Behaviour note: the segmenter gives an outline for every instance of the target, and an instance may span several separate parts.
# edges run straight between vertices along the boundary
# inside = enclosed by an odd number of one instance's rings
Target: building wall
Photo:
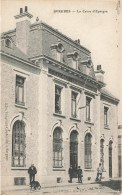
[[[119,125],[118,128],[118,176],[121,177],[122,177],[122,125]]]
[[[36,179],[42,183],[49,182],[49,183],[57,181],[57,177],[61,177],[63,181],[68,181],[68,171],[70,164],[70,135],[73,130],[78,131],[78,166],[81,166],[84,175],[83,180],[88,180],[89,177],[94,180],[96,178],[97,168],[100,161],[100,139],[104,139],[104,162],[105,166],[104,168],[103,177],[109,177],[109,166],[108,147],[110,139],[113,142],[112,147],[113,148],[112,155],[113,166],[112,167],[112,175],[113,177],[117,176],[117,170],[116,172],[117,162],[117,105],[108,98],[101,98],[101,94],[94,81],[94,85],[88,81],[85,87],[84,84],[85,80],[80,79],[72,72],[65,72],[65,76],[70,76],[71,79],[79,79],[81,83],[68,81],[64,78],[62,78],[58,75],[56,76],[49,74],[48,69],[54,66],[49,62],[45,62],[38,59],[38,62],[41,70],[25,64],[14,59],[2,56],[2,79],[1,77],[2,84],[1,88],[2,100],[2,145],[4,146],[2,150],[2,176],[3,185],[14,185],[14,177],[26,177],[26,185],[29,181],[29,179],[27,171],[30,164],[34,163],[37,168],[37,172]],[[27,51],[30,57],[36,57],[42,54],[52,58],[50,45],[57,43],[59,38],[65,49],[64,54],[64,63],[68,64],[67,53],[69,52],[73,52],[75,44],[71,43],[56,33],[50,32],[41,26],[35,30],[31,28],[29,32],[28,45]],[[13,125],[16,120],[23,120],[26,125],[26,168],[15,168],[11,167],[12,137],[12,129]],[[61,127],[63,140],[63,168],[53,168],[53,133],[56,127]],[[23,107],[15,104],[15,88],[16,74],[25,77],[26,91],[26,105]],[[85,159],[84,152],[84,141],[86,133],[90,133],[92,137],[92,170],[85,169],[84,160]],[[62,114],[55,114],[55,86],[56,84],[62,87]],[[78,93],[78,103],[77,108],[78,119],[71,118],[71,91],[74,91]],[[91,122],[86,121],[86,108],[84,107],[86,104],[86,96],[91,97]],[[104,128],[104,105],[109,106],[109,128]],[[83,52],[76,46],[80,59],[82,60],[86,60],[90,54],[90,52]],[[59,73],[63,73],[64,70],[61,70],[58,65],[52,68]],[[92,72],[94,73],[93,67]]]
[[[14,183],[14,177],[27,177],[27,179],[26,183],[28,183],[28,175],[27,170],[30,165],[33,162],[37,167],[38,155],[38,119],[38,80],[37,71],[31,69],[31,68],[11,59],[9,59],[9,64],[7,58],[4,58],[2,64],[1,62],[2,70],[1,79],[2,87],[1,85],[2,103],[1,107],[2,115],[2,132],[1,136],[2,144],[1,142],[2,148],[2,177],[1,182],[2,180],[3,185],[13,185]],[[16,120],[22,120],[25,122],[26,126],[25,128],[26,134],[26,167],[22,168],[16,168],[12,167],[12,129],[13,125]],[[15,104],[15,90],[16,74],[26,77],[26,103],[25,107],[20,106]],[[24,113],[23,118],[23,120],[22,117],[22,112]]]

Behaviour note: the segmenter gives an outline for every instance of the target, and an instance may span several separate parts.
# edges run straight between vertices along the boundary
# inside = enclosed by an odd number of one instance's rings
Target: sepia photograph
[[[1,11],[0,48],[0,86],[1,102],[0,106],[1,114],[1,130],[0,134],[1,146],[1,158],[0,187],[1,195],[36,195],[46,194],[75,195],[79,194],[84,195],[104,195],[109,194],[120,195],[122,192],[122,53],[122,15],[121,11],[122,1],[118,0],[10,0],[0,0]]]

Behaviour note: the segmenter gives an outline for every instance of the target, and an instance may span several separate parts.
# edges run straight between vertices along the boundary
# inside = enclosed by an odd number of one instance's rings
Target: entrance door
[[[73,130],[70,135],[70,166],[72,166],[73,172],[73,177],[77,177],[77,173],[78,161],[78,135],[77,131]]]
[[[109,144],[109,177],[112,177],[112,141],[110,141]]]

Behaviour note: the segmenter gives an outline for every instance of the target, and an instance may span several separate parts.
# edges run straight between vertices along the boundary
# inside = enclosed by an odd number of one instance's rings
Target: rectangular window
[[[55,113],[62,114],[61,107],[61,94],[62,88],[56,85],[55,88]]]
[[[107,126],[108,126],[108,112],[109,108],[108,107],[104,107],[104,125]]]
[[[86,98],[86,121],[91,121],[90,116],[90,108],[91,98],[87,97]]]
[[[25,79],[23,77],[17,76],[16,77],[16,93],[15,102],[18,104],[25,105],[24,98],[24,85]]]
[[[77,93],[73,92],[72,91],[71,98],[71,115],[73,118],[77,118]]]

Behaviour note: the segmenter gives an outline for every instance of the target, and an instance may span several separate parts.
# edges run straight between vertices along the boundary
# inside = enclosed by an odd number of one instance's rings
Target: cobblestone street
[[[42,186],[41,190],[30,190],[30,187],[28,186],[27,185],[25,190],[24,187],[20,189],[14,190],[10,190],[2,193],[2,195],[27,195],[31,194],[31,195],[35,194],[39,195],[40,194],[61,194],[59,195],[68,194],[74,195],[77,194],[87,194],[89,195],[94,194],[98,194],[102,195],[109,194],[119,195],[120,193],[121,183],[120,179],[118,182],[118,180],[116,181],[107,181],[100,183],[102,184],[96,183],[78,184],[74,185],[76,184],[65,185],[65,186],[61,184],[61,186],[51,187],[46,187]]]

